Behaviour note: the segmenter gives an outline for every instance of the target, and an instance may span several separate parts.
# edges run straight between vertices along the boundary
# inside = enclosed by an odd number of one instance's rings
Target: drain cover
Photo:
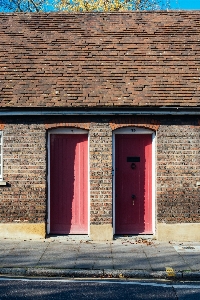
[[[189,245],[182,246],[178,245],[180,246],[174,246],[174,249],[178,252],[200,252],[200,246],[187,246]]]

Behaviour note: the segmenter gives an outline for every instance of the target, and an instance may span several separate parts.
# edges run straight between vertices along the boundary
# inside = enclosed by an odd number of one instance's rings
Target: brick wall
[[[4,145],[3,149],[4,153],[4,180],[8,182],[8,186],[4,187],[0,187],[0,214],[1,222],[24,222],[37,223],[46,221],[47,201],[46,185],[47,171],[47,159],[46,155],[47,151],[47,137],[46,133],[49,128],[74,127],[89,129],[90,143],[89,156],[90,154],[90,186],[91,192],[90,196],[91,202],[91,224],[108,224],[112,223],[112,131],[109,124],[109,120],[105,121],[100,120],[94,121],[84,117],[78,124],[78,118],[62,118],[46,119],[41,122],[40,118],[28,121],[25,119],[8,121],[4,125]]]
[[[10,122],[5,124],[3,132],[4,136],[3,158],[4,172],[4,180],[8,182],[8,186],[4,187],[0,187],[0,218],[1,222],[24,222],[35,223],[44,222],[46,217],[46,138],[44,125],[38,123],[34,123],[21,120]]]
[[[185,117],[181,119],[169,118],[161,121],[161,125],[157,133],[157,214],[159,222],[172,223],[177,223],[182,222],[186,223],[193,222],[200,222],[200,188],[196,186],[200,179],[200,130],[197,119],[193,117],[193,119]]]
[[[24,119],[2,120],[4,137],[4,179],[10,184],[5,187],[0,187],[0,214],[1,222],[30,222],[37,223],[46,221],[47,199],[46,186],[47,164],[47,151],[46,147],[47,137],[45,128],[58,125],[62,127],[69,126],[79,127],[76,118],[65,117],[54,120],[50,119],[40,120],[40,118],[31,120]],[[199,145],[200,135],[200,130],[198,120],[194,118],[185,117],[181,118],[170,117],[166,118],[156,117],[152,122],[161,126],[157,126],[157,152],[156,156],[157,162],[157,189],[156,194],[157,208],[157,218],[158,222],[172,223],[185,222],[200,222],[200,191],[196,184],[200,179],[200,149]],[[130,121],[130,117],[116,118],[103,118],[91,117],[89,118],[83,118],[80,126],[89,127],[90,146],[89,150],[90,164],[90,221],[92,225],[111,224],[112,220],[112,124],[117,123],[117,129]],[[145,127],[152,126],[151,119],[146,118],[146,122]],[[140,126],[139,118],[136,125]]]
[[[89,135],[90,133],[90,186],[91,218],[91,224],[95,225],[104,224],[112,224],[112,132],[108,120],[103,121],[99,119],[99,122],[92,122],[90,128]]]

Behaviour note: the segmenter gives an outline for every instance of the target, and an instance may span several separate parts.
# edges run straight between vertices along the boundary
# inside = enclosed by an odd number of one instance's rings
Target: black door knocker
[[[136,168],[136,164],[134,163],[131,164],[131,169],[135,169]]]

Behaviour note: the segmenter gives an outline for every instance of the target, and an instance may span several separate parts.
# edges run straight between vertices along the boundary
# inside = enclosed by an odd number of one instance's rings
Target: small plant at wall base
[[[156,10],[164,10],[170,8],[170,4],[168,0],[163,2],[159,0],[0,0],[0,12],[45,12],[56,11],[79,12],[106,12],[123,11],[127,11]]]

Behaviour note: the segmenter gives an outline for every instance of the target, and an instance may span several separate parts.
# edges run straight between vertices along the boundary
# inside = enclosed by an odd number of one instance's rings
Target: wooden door
[[[51,134],[50,137],[50,234],[88,234],[88,138],[87,134]]]
[[[115,145],[115,234],[127,234],[152,233],[152,134],[115,134]]]

